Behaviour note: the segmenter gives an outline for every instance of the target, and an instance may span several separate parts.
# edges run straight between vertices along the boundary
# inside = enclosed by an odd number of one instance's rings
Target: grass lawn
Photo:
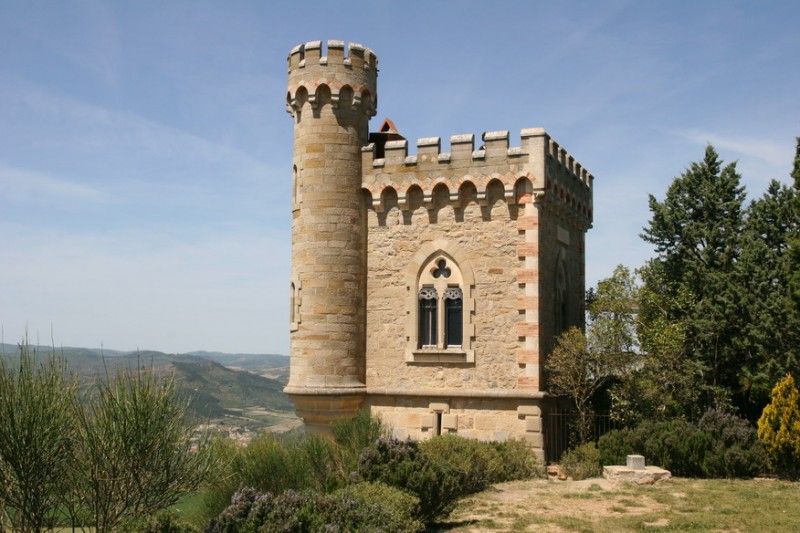
[[[202,497],[200,493],[193,493],[185,496],[175,505],[170,508],[170,509],[180,521],[194,525],[201,529],[205,524],[205,520],[202,516],[201,503]]]
[[[563,531],[598,532],[653,531],[800,532],[800,484],[767,479],[745,480],[700,480],[676,478],[654,486],[640,486],[622,482],[597,479],[576,482],[543,480],[506,483],[462,501],[440,531],[457,532],[520,532],[533,531],[558,532]]]

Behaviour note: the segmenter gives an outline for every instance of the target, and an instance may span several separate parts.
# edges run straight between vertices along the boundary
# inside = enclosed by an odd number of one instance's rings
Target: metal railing
[[[574,429],[579,416],[575,411],[554,409],[546,412],[544,421],[545,425],[544,432],[546,458],[549,463],[555,463],[560,460],[564,452],[577,442],[577,435]],[[593,421],[592,440],[596,442],[603,435],[613,429],[618,429],[619,425],[612,420],[609,413],[595,413]]]

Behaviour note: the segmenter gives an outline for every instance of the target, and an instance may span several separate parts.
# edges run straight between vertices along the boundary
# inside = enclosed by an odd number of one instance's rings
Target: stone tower
[[[549,411],[558,405],[547,389],[546,359],[559,332],[584,322],[585,234],[592,224],[593,175],[542,128],[524,128],[515,147],[508,131],[485,131],[478,146],[474,134],[452,135],[446,152],[439,137],[418,138],[415,152],[389,119],[376,132],[368,133],[369,118],[376,114],[377,59],[372,51],[356,43],[314,41],[296,47],[290,52],[287,109],[295,121],[292,193],[291,349],[290,378],[286,390],[309,431],[326,431],[334,420],[352,416],[360,407],[381,418],[398,438],[424,439],[447,433],[484,440],[525,439],[541,459],[559,456],[558,435],[549,424]]]
[[[292,49],[288,58],[288,77],[287,110],[294,118],[294,146],[292,188],[292,234],[290,380],[285,390],[294,402],[297,413],[311,430],[325,430],[333,420],[353,415],[365,398],[366,298],[366,219],[362,190],[361,149],[367,142],[369,119],[376,114],[377,57],[366,47],[351,43],[330,40],[325,53],[321,41],[307,42]]]

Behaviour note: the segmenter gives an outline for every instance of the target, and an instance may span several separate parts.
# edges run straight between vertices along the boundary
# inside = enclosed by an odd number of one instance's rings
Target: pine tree
[[[741,259],[738,264],[739,282],[744,288],[745,304],[743,308],[747,318],[740,333],[740,347],[748,362],[743,369],[742,381],[756,415],[767,401],[771,385],[788,373],[800,371],[800,310],[793,300],[791,286],[792,278],[800,268],[800,264],[791,252],[791,248],[800,238],[800,212],[798,198],[800,192],[772,180],[764,196],[751,203],[747,212]]]
[[[790,241],[790,248],[788,254],[793,269],[793,273],[790,282],[790,288],[795,305],[796,312],[800,314],[800,235]],[[797,145],[792,174],[795,197],[794,208],[796,216],[800,219],[800,137],[796,139]]]
[[[655,246],[657,257],[650,261],[643,271],[643,278],[652,295],[658,296],[650,304],[654,309],[644,309],[644,318],[658,316],[669,323],[680,323],[683,334],[683,350],[687,358],[698,365],[711,396],[700,401],[719,407],[726,405],[732,393],[740,392],[739,376],[743,361],[742,352],[737,345],[737,336],[742,327],[742,289],[736,282],[736,266],[742,247],[744,189],[740,184],[741,179],[733,163],[724,167],[713,147],[707,146],[703,162],[695,163],[671,184],[662,203],[651,195],[649,200],[652,217],[641,238]]]

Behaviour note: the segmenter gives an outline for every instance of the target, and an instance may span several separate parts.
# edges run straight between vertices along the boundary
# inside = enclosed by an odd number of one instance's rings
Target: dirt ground
[[[438,531],[462,533],[537,532],[587,532],[612,533],[632,531],[708,531],[742,533],[749,531],[770,532],[800,532],[800,484],[761,478],[750,480],[705,480],[674,478],[651,485],[637,485],[626,481],[597,478],[581,481],[561,481],[551,478],[499,484],[486,491],[463,500]]]
[[[448,523],[456,528],[447,527],[448,531],[493,532],[506,529],[526,531],[528,523],[538,531],[566,531],[563,527],[553,522],[548,528],[549,518],[569,516],[585,519],[594,519],[600,516],[617,514],[614,509],[625,503],[613,498],[603,498],[585,497],[595,492],[609,494],[619,493],[620,499],[625,499],[625,483],[603,479],[593,479],[581,481],[563,481],[542,479],[498,484],[494,488],[465,500],[453,514]],[[654,500],[637,498],[637,506],[627,507],[627,513],[649,513],[664,506]]]

